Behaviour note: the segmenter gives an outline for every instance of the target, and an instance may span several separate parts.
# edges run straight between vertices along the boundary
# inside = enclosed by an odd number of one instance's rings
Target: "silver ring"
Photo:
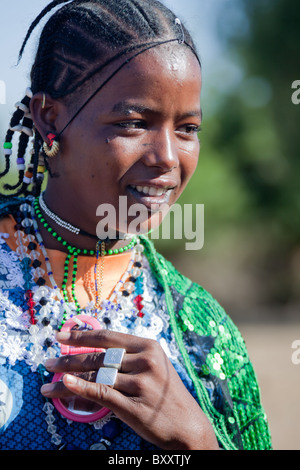
[[[96,378],[96,383],[107,385],[113,388],[115,384],[118,372],[119,371],[115,368],[104,367],[99,369]]]
[[[122,363],[123,358],[125,353],[125,349],[119,348],[109,348],[108,350],[107,348],[103,361],[103,366],[107,368],[112,368],[116,369],[120,371]]]

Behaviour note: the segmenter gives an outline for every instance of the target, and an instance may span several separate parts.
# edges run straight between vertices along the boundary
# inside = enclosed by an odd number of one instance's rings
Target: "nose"
[[[144,162],[146,166],[158,167],[165,172],[170,171],[179,166],[178,149],[175,137],[171,131],[167,129],[160,129],[156,131],[152,131],[151,142],[149,140],[149,135],[148,138],[147,143],[143,144],[145,148],[144,153]]]

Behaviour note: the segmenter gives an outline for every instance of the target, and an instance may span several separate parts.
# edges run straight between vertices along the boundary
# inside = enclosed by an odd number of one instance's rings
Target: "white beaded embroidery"
[[[39,287],[35,285],[32,289],[33,293],[33,301],[38,302],[43,296],[47,301],[46,305],[40,307],[36,314],[38,321],[36,325],[30,325],[28,316],[8,298],[8,292],[0,291],[0,308],[3,312],[2,319],[0,314],[0,356],[6,358],[10,364],[14,365],[17,361],[25,361],[34,373],[48,358],[60,355],[59,347],[54,342],[54,335],[61,323],[65,309],[61,301],[57,299],[57,289],[45,286]],[[171,344],[167,345],[166,339],[160,337],[162,331],[167,332],[169,327],[169,319],[165,304],[162,296],[158,295],[158,288],[157,283],[153,276],[147,259],[143,255],[143,274],[144,278],[143,287],[143,299],[145,315],[144,319],[136,317],[138,310],[133,303],[134,292],[125,298],[117,288],[111,298],[102,302],[102,309],[99,314],[98,319],[103,328],[107,326],[104,321],[105,315],[109,316],[110,323],[109,328],[116,331],[158,340],[167,354],[174,359],[179,356],[177,345],[171,334]],[[5,288],[12,289],[15,285],[8,284],[10,279],[18,280],[18,286],[23,287],[24,283],[17,256],[13,251],[1,250],[0,244],[0,256],[4,262],[6,279]],[[51,437],[51,442],[60,447],[63,438],[56,432],[55,420],[53,413],[54,407],[48,400],[43,409],[46,414],[47,429]],[[91,424],[96,428],[100,429],[112,418],[112,412],[103,419]],[[90,303],[82,313],[93,316],[95,307],[94,301]],[[77,315],[75,304],[68,303],[69,315]],[[53,346],[45,347],[45,340],[53,341]],[[42,319],[47,318],[50,322],[47,326],[43,326]],[[5,243],[0,236],[0,242]],[[131,320],[135,317],[135,321]]]

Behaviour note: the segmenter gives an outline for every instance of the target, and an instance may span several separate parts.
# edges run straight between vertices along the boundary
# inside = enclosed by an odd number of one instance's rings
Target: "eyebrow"
[[[131,112],[143,113],[147,111],[153,111],[152,109],[146,106],[139,104],[133,104],[126,101],[123,101],[118,103],[113,106],[112,112],[117,113],[121,112],[122,113],[126,115],[130,115]]]
[[[199,117],[202,122],[202,115],[203,117],[202,108],[198,109],[200,110],[191,111],[187,112],[179,117],[181,117],[183,119],[190,117]]]
[[[129,116],[131,112],[135,112],[141,114],[147,112],[157,113],[160,112],[156,110],[147,106],[140,104],[134,104],[127,101],[121,101],[113,106],[112,111],[114,113],[121,113],[127,116]],[[190,117],[199,117],[202,121],[202,110],[200,107],[200,109],[189,111],[183,115],[179,117],[183,119]]]

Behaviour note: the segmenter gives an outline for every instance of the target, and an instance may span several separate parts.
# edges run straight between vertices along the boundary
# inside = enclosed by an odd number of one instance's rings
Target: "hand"
[[[101,384],[88,381],[67,373],[90,373],[99,369],[103,364],[104,352],[63,356],[56,359],[50,359],[46,364],[47,369],[53,372],[64,372],[63,383],[55,383],[44,385],[41,390],[44,395],[51,398],[60,398],[72,393],[86,399],[90,400],[110,409],[118,417],[132,428],[140,436],[164,450],[181,450],[218,449],[217,441],[211,425],[199,406],[183,384],[171,363],[160,346],[156,341],[106,330],[95,330],[91,331],[75,331],[58,333],[57,338],[59,342],[79,347],[114,348],[124,348],[126,353],[123,359],[121,371],[118,373],[114,388]]]

